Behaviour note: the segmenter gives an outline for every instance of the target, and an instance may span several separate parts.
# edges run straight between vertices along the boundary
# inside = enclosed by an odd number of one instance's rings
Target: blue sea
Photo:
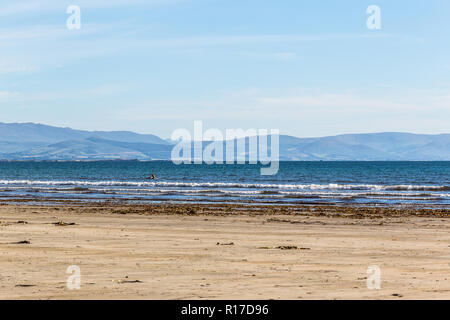
[[[92,201],[122,201],[132,203],[186,202],[191,203],[252,203],[276,205],[281,204],[328,204],[332,203],[356,205],[412,205],[446,207],[450,207],[450,162],[281,162],[278,174],[273,176],[261,176],[259,165],[176,165],[169,161],[153,161],[149,162],[129,161],[61,162],[31,162],[0,162],[0,201],[59,202],[67,200],[83,202]],[[153,174],[158,178],[152,180],[147,178]]]

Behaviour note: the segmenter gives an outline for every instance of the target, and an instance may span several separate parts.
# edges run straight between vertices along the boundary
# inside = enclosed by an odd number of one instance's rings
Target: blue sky
[[[92,130],[130,130],[167,137],[177,128],[192,128],[194,120],[203,120],[205,128],[279,128],[281,133],[304,137],[363,132],[402,131],[421,133],[441,133],[450,131],[450,0],[391,1],[371,0],[316,1],[284,0],[50,0],[32,1],[0,1],[0,122],[34,122]],[[369,30],[366,26],[368,5],[378,5],[381,10],[382,30]],[[67,7],[73,4],[81,7],[81,30],[67,30]]]

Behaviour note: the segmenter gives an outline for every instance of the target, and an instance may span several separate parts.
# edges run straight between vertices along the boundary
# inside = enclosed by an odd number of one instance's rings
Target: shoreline
[[[286,207],[230,205],[130,205],[101,203],[94,204],[54,206],[32,205],[0,205],[0,299],[450,299],[450,270],[449,257],[450,235],[450,210],[333,207],[327,206],[310,206]],[[69,290],[66,285],[67,279],[66,269],[73,264],[81,269],[81,290]],[[382,274],[380,291],[367,289],[367,268],[373,265],[379,266]]]
[[[229,203],[217,202],[206,203],[192,202],[176,202],[164,201],[160,203],[129,203],[125,200],[115,201],[102,201],[98,202],[88,201],[77,201],[65,199],[49,199],[41,200],[21,199],[7,200],[1,199],[0,207],[49,208],[82,208],[93,213],[105,211],[118,212],[122,214],[130,213],[147,215],[158,214],[170,215],[174,214],[183,215],[252,215],[256,214],[267,215],[284,215],[317,216],[352,218],[357,217],[361,218],[408,217],[412,216],[423,217],[433,217],[450,218],[450,208],[444,208],[438,205],[434,206],[428,205],[387,205],[335,203],[272,204],[252,202],[239,203],[233,202]]]

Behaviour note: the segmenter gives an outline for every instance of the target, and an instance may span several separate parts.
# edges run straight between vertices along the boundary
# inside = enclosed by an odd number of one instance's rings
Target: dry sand
[[[205,206],[121,206],[109,205],[87,206],[32,206],[2,205],[0,209],[0,299],[442,299],[450,299],[450,217],[447,211],[436,214],[407,212],[389,212],[377,210],[356,212],[339,208],[300,208],[295,212],[290,209],[247,210],[240,207],[218,207],[212,210]],[[375,264],[381,268],[381,290],[369,290],[366,285],[367,267]],[[81,270],[81,289],[69,290],[66,285],[67,277],[66,270],[69,265],[78,265]],[[60,221],[76,225],[54,225]],[[25,240],[31,243],[18,243]]]

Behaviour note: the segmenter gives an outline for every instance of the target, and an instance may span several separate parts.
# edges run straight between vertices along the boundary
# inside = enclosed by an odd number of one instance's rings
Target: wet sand
[[[357,208],[326,206],[277,207],[226,205],[177,205],[129,206],[114,204],[49,206],[11,205],[0,205],[0,299],[450,299],[450,210]],[[81,286],[79,290],[68,290],[66,269],[71,265],[79,266],[81,271]],[[381,271],[381,290],[367,289],[367,267],[377,264]]]

